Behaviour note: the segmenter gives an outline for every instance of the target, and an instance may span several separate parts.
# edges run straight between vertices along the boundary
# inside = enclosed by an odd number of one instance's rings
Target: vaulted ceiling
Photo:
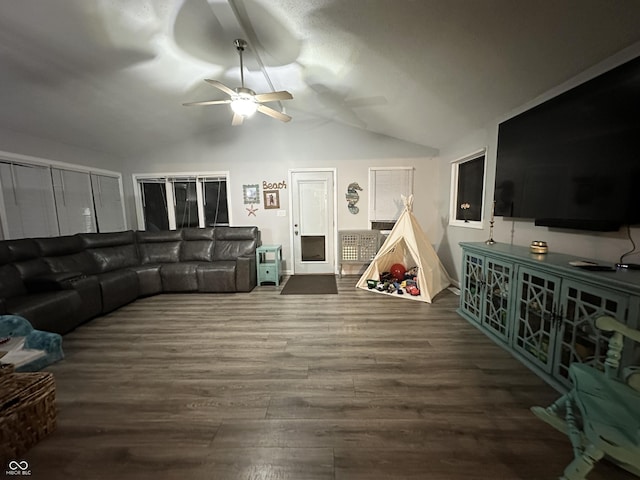
[[[245,55],[245,85],[260,93],[275,90],[289,90],[295,99],[270,105],[277,109],[284,107],[294,120],[282,126],[333,121],[422,145],[439,149],[621,50],[640,41],[640,2],[636,0],[289,0],[22,0],[0,2],[0,128],[105,152],[124,158],[215,129],[246,128],[232,127],[229,106],[183,107],[185,101],[225,99],[225,95],[202,80],[214,78],[232,87],[240,86],[239,63],[233,40],[242,37],[250,43]],[[247,121],[278,122],[267,117]]]

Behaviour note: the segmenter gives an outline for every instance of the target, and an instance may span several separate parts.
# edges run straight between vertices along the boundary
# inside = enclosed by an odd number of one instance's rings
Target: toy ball
[[[402,281],[406,272],[406,268],[401,264],[398,263],[394,264],[390,267],[390,272],[392,276],[396,279],[400,281]]]

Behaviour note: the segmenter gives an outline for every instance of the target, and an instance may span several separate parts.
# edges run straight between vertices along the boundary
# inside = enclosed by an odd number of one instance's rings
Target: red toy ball
[[[405,272],[406,274],[406,269],[402,264],[396,263],[391,266],[389,270],[391,274],[396,280],[400,281],[404,280]]]

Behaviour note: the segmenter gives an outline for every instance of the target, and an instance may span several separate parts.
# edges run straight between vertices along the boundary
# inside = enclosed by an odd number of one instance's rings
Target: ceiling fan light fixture
[[[240,115],[244,117],[250,117],[257,111],[258,105],[253,97],[245,96],[238,96],[232,100],[231,104],[231,108],[235,114]]]

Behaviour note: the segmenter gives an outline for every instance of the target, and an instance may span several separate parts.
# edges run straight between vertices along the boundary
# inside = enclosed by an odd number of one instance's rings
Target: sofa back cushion
[[[82,241],[84,248],[91,248],[110,247],[135,244],[135,232],[131,231],[122,231],[124,232],[102,233],[87,233],[78,235]]]
[[[19,272],[15,266],[11,264],[8,264],[0,266],[0,298],[9,298],[25,294],[26,292],[26,288]]]
[[[84,247],[82,240],[79,235],[73,235],[67,236],[45,238],[38,238],[34,240],[39,247],[42,256],[47,257],[54,256],[69,255],[83,251]]]
[[[234,260],[240,256],[254,256],[256,248],[260,245],[259,236],[259,231],[257,227],[218,227],[215,229],[214,260]]]
[[[87,250],[96,267],[96,272],[91,273],[99,273],[108,272],[138,265],[139,264],[137,248],[133,243],[129,245],[122,245],[110,247],[94,248]]]
[[[102,233],[94,233],[78,234],[81,240],[89,259],[91,271],[82,270],[85,273],[102,273],[134,266],[139,264],[138,254],[135,243],[135,232],[131,231],[122,231],[124,232]]]
[[[99,269],[93,256],[87,251],[82,251],[74,254],[45,257],[44,260],[48,265],[51,272],[56,273],[79,272],[86,274],[91,274],[99,272]]]
[[[182,240],[212,240],[216,237],[214,237],[215,227],[207,227],[203,228],[182,228]]]
[[[91,257],[84,250],[84,245],[79,235],[68,235],[60,237],[36,238],[35,241],[39,248],[42,257],[41,261],[46,265],[49,272],[58,273],[74,272],[89,273],[96,270],[95,265]],[[37,275],[28,275],[23,271],[23,278],[29,278]],[[43,272],[38,275],[43,275],[48,272]]]
[[[180,261],[185,261],[189,262],[193,261],[208,262],[212,261],[213,257],[214,240],[184,240],[181,242],[180,255]]]
[[[138,244],[138,249],[141,261],[142,264],[161,263],[174,263],[179,261],[180,251],[180,242],[165,242],[161,243]]]
[[[160,231],[150,232],[142,231],[136,232],[136,236],[140,258],[142,264],[159,263],[174,263],[180,261],[180,249],[182,238],[181,231]]]

